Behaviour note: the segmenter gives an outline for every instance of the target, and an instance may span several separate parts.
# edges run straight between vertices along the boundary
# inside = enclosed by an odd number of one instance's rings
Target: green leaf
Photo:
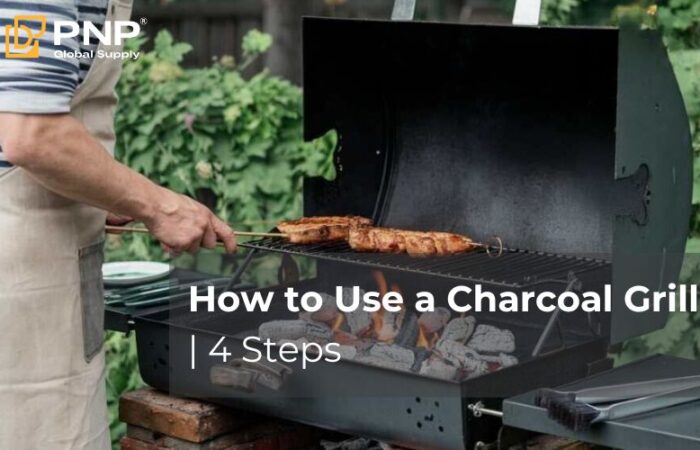
[[[151,152],[144,152],[140,153],[133,158],[131,165],[134,169],[142,173],[147,174],[152,172],[156,155]]]
[[[247,57],[258,55],[266,52],[272,44],[272,36],[269,34],[260,32],[259,30],[253,29],[248,32],[243,38],[242,47],[244,56]]]
[[[700,115],[700,49],[684,50],[670,52],[669,56],[672,62],[674,69],[686,106],[689,115],[694,116]]]
[[[258,140],[250,143],[246,148],[246,153],[252,156],[256,156],[262,158],[266,157],[268,151],[272,146],[274,144],[272,140]]]
[[[185,43],[180,43],[174,44],[172,36],[167,30],[162,30],[157,35],[154,41],[154,51],[158,56],[160,58],[167,62],[174,64],[180,63],[185,55],[192,50],[192,45]]]
[[[653,352],[668,353],[682,338],[684,334],[691,326],[690,317],[688,313],[672,313],[665,328],[661,330],[651,333],[643,338],[649,349]]]
[[[288,192],[292,189],[292,179],[291,181],[292,170],[288,162],[281,161],[277,162],[271,163],[265,172],[263,177],[258,182],[258,187],[263,193],[272,195],[277,194],[282,194]]]

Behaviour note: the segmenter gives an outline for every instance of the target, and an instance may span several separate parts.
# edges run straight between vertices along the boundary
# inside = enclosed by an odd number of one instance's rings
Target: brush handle
[[[691,387],[687,387],[657,394],[625,401],[611,405],[605,408],[600,408],[600,414],[591,422],[594,423],[609,420],[621,419],[639,414],[655,411],[690,402],[700,400],[700,386],[696,386]]]
[[[604,386],[584,389],[572,392],[575,396],[577,402],[592,404],[604,403],[650,396],[664,392],[700,386],[700,375],[651,380],[647,381]]]

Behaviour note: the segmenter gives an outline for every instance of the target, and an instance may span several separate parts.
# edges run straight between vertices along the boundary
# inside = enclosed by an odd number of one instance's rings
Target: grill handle
[[[541,4],[542,0],[516,0],[512,22],[515,25],[531,25],[535,26],[539,24],[541,9]],[[416,3],[416,0],[395,0],[392,11],[391,20],[396,21],[410,21],[414,19]]]
[[[416,4],[416,0],[395,0],[394,3],[391,16],[391,21],[412,21],[414,18],[415,8]]]
[[[210,380],[213,385],[231,388],[235,390],[246,392],[255,392],[257,385],[259,385],[277,391],[281,389],[289,376],[293,372],[291,368],[280,363],[263,360],[256,362],[246,361],[244,357],[232,361],[228,364],[214,365],[210,370]],[[255,358],[256,354],[248,354],[251,358]]]

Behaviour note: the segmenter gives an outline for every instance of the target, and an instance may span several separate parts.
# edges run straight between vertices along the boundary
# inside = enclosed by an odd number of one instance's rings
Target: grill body
[[[335,363],[317,362],[303,370],[300,362],[289,364],[293,372],[279,392],[258,387],[254,393],[245,393],[212,384],[208,376],[212,366],[222,363],[208,355],[222,336],[226,337],[225,345],[232,358],[239,358],[248,353],[241,342],[244,336],[255,335],[255,325],[276,318],[292,318],[282,304],[273,311],[263,314],[242,313],[238,314],[203,313],[192,316],[188,306],[137,318],[136,323],[139,363],[143,378],[149,385],[178,395],[205,399],[229,406],[358,435],[371,436],[384,441],[419,449],[471,449],[476,441],[493,439],[500,425],[498,421],[487,418],[475,419],[467,408],[469,404],[479,401],[500,409],[502,399],[539,386],[555,385],[589,376],[593,362],[605,360],[608,345],[605,339],[584,334],[567,336],[566,351],[556,348],[537,358],[528,360],[525,354],[521,364],[484,376],[461,382],[449,382],[348,361]],[[505,324],[496,318],[481,318],[481,322],[507,326],[514,332],[523,350],[529,349],[541,330],[524,321]],[[195,370],[190,370],[192,362],[190,352],[184,351],[193,345],[194,336]],[[315,289],[315,285],[299,285],[299,289]]]

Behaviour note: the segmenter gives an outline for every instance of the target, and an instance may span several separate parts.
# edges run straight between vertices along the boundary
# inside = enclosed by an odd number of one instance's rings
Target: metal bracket
[[[412,21],[414,18],[416,4],[416,0],[395,0],[391,16],[391,21]]]
[[[563,342],[561,329],[561,325],[559,321],[560,309],[556,308],[551,314],[535,346],[531,355],[532,357],[536,357],[540,355],[545,344],[552,333],[555,326],[556,326],[562,341],[562,347],[564,346]],[[577,278],[573,272],[569,272],[567,279],[567,286],[563,292],[572,291],[581,291],[582,287],[581,281]]]
[[[641,165],[636,172],[624,178],[616,180],[616,185],[615,212],[617,216],[628,217],[638,225],[643,226],[647,224],[648,220],[648,207],[651,202],[651,193],[649,189],[649,183],[650,175],[648,165]]]
[[[485,407],[484,403],[481,401],[477,401],[476,403],[470,404],[467,407],[472,413],[475,418],[479,418],[485,415],[494,417],[503,418],[503,412]]]
[[[535,26],[539,25],[540,14],[541,10],[541,0],[516,0],[512,23],[515,25],[526,25]]]

